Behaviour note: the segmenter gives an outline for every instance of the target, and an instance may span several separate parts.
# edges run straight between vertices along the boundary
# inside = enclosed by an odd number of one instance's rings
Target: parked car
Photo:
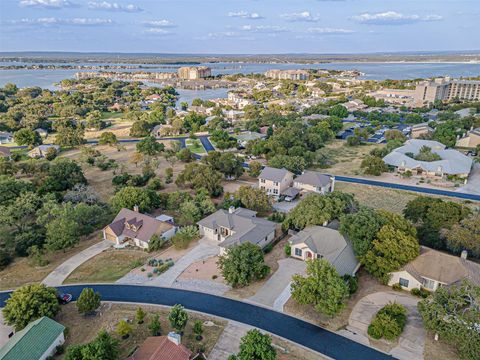
[[[59,295],[58,296],[58,300],[60,304],[67,304],[72,301],[72,295],[67,293],[63,293]]]

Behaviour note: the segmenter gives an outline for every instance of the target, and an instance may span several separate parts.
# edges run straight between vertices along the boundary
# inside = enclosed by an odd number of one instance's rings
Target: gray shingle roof
[[[302,184],[306,184],[318,187],[322,187],[327,186],[330,182],[330,175],[324,174],[314,171],[305,171],[303,174],[294,179],[294,182],[297,182]]]
[[[262,171],[259,176],[259,178],[272,181],[280,182],[289,174],[293,175],[293,174],[284,168],[280,169],[270,167],[266,166]]]
[[[352,275],[357,268],[359,263],[355,256],[352,248],[349,242],[336,230],[320,226],[312,226],[304,229],[290,239],[292,245],[300,244],[304,243],[310,250],[316,254],[319,254],[333,265],[341,276],[348,274]]]

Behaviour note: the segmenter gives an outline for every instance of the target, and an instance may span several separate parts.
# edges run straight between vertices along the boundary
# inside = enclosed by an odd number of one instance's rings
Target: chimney
[[[169,341],[170,341],[176,345],[178,345],[177,346],[181,344],[181,335],[177,333],[173,332],[169,332],[167,337]]]
[[[462,257],[460,258],[466,260],[468,255],[468,251],[467,250],[463,250],[461,253],[460,257]]]
[[[138,212],[139,212],[139,208],[138,205],[134,205],[133,210],[133,211]]]
[[[230,214],[233,214],[235,211],[235,207],[234,206],[230,206],[228,211],[229,211]]]

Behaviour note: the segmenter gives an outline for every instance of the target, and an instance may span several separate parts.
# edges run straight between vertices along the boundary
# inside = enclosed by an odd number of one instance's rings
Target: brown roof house
[[[166,336],[148,337],[144,342],[127,360],[190,360],[192,353],[188,348],[181,344],[181,335],[171,332]]]
[[[415,259],[397,271],[390,274],[389,287],[395,284],[399,284],[405,289],[410,290],[414,288],[424,288],[431,291],[435,291],[438,287],[451,285],[465,279],[469,280],[476,285],[480,285],[480,264],[467,260],[467,252],[463,251],[461,256],[457,256],[446,254],[442,252],[425,247],[421,247],[420,255]]]
[[[103,229],[103,235],[104,239],[114,242],[119,247],[129,245],[137,246],[144,249],[148,248],[148,244],[153,235],[157,235],[162,238],[169,239],[176,233],[177,228],[169,221],[162,220],[162,215],[156,218],[149,215],[140,213],[137,206],[133,210],[122,208],[113,221]]]

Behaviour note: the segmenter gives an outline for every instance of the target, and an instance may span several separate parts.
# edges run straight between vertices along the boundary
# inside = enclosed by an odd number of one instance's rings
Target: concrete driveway
[[[460,192],[468,193],[478,195],[480,195],[480,163],[474,163],[472,170],[469,176],[467,184],[458,188],[457,191]]]
[[[203,237],[199,242],[200,243],[176,262],[169,270],[148,282],[149,285],[153,286],[172,287],[179,276],[193,263],[219,254],[219,248],[217,244]]]
[[[399,338],[398,345],[390,351],[391,355],[398,359],[405,360],[419,360],[423,359],[424,346],[425,342],[425,332],[420,315],[417,309],[417,304],[419,299],[407,294],[393,291],[391,292],[379,292],[368,295],[358,301],[351,313],[349,319],[347,329],[348,330],[358,336],[361,343],[368,343],[368,336],[367,331],[370,323],[374,316],[381,308],[389,303],[395,302],[404,305],[407,309],[407,323],[402,334]]]
[[[3,312],[2,313],[3,308],[0,308],[0,348],[1,348],[8,342],[9,338],[9,334],[13,332],[14,328],[11,326],[7,325],[4,323]]]
[[[113,245],[113,243],[107,240],[102,241],[93,245],[68,259],[51,272],[42,282],[44,284],[48,286],[58,286],[62,284],[66,279],[75,269],[88,260],[102,252]]]
[[[290,285],[293,274],[297,274],[304,275],[306,270],[306,265],[303,261],[291,258],[278,260],[279,268],[254,296],[249,299],[254,302],[277,309],[278,310],[282,311],[285,304],[291,296]]]
[[[297,206],[300,201],[300,199],[297,199],[290,202],[284,201],[280,202],[276,202],[272,205],[275,210],[279,212],[287,213]]]

